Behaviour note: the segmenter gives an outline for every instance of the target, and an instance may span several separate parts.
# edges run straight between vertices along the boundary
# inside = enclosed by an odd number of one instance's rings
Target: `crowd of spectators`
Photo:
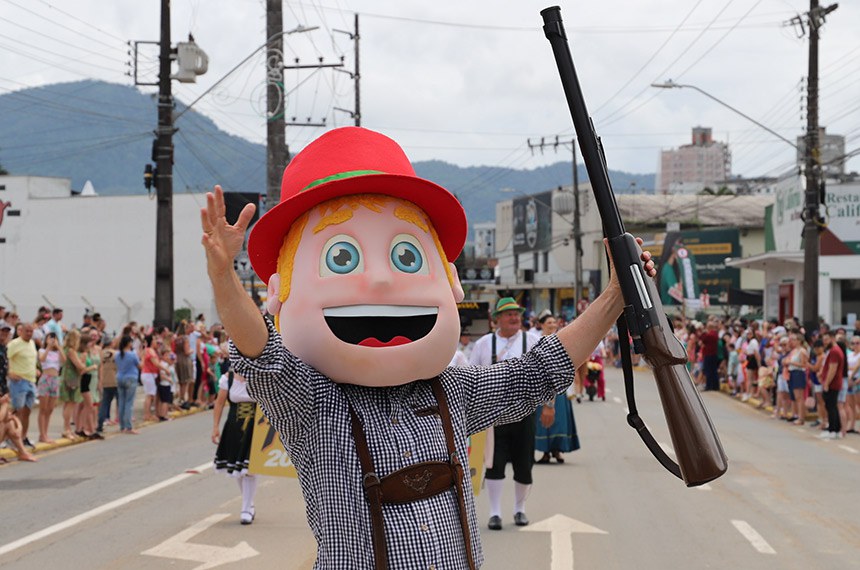
[[[771,418],[803,425],[811,414],[814,418],[810,425],[820,428],[823,439],[838,439],[857,432],[857,419],[860,412],[860,330],[832,329],[822,322],[818,330],[806,331],[795,318],[788,318],[781,324],[776,318],[762,321],[724,318],[710,315],[704,323],[676,317],[673,323],[676,335],[685,345],[688,356],[688,366],[695,383],[705,390],[719,390],[724,384],[733,396],[743,401],[757,400],[758,407],[772,406]]]
[[[860,416],[860,323],[853,332],[841,327],[833,329],[826,323],[820,323],[819,329],[808,333],[796,318],[789,317],[781,323],[776,319],[758,320],[712,315],[700,321],[678,316],[671,319],[675,335],[683,344],[687,353],[689,371],[697,386],[704,391],[727,389],[732,396],[746,402],[752,400],[760,408],[772,408],[771,418],[803,425],[812,417],[811,426],[819,428],[823,439],[838,439],[857,433]],[[614,327],[594,353],[619,368],[621,363],[617,332]],[[524,328],[531,331],[540,330],[540,323],[534,318],[524,321]],[[633,354],[634,365],[639,364],[639,355]],[[575,394],[581,394],[581,388],[577,385]]]
[[[207,328],[202,314],[193,322],[183,321],[172,331],[165,327],[146,327],[132,321],[121,327],[119,334],[110,331],[100,313],[86,311],[80,325],[65,326],[63,309],[40,307],[33,321],[22,321],[17,314],[0,307],[0,445],[14,448],[21,460],[36,460],[27,448],[36,449],[30,434],[39,442],[50,444],[55,442],[50,432],[52,416],[56,407],[60,407],[63,421],[61,436],[69,440],[101,440],[106,425],[119,425],[121,433],[136,434],[135,424],[151,421],[167,421],[171,411],[196,407],[212,407],[217,390],[217,380],[229,365],[226,335],[219,324]],[[143,404],[136,418],[134,412],[135,395],[139,386],[144,390]],[[38,413],[31,427],[31,414],[37,407]]]

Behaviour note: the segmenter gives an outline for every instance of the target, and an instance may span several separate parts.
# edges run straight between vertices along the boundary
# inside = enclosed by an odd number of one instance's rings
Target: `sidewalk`
[[[39,405],[35,406],[31,412],[28,433],[28,437],[35,445],[35,449],[29,450],[37,456],[41,453],[62,447],[86,443],[94,440],[84,439],[77,439],[71,440],[60,436],[63,431],[62,403],[58,402],[50,418],[48,437],[55,440],[53,444],[37,442],[39,436],[38,423]],[[133,425],[136,429],[159,423],[158,421],[142,422],[144,400],[145,396],[142,387],[138,386],[135,395],[135,400],[133,410]],[[113,437],[120,434],[120,426],[105,423],[102,435],[106,438]],[[193,407],[188,410],[170,412],[169,417],[175,418],[206,411],[206,408],[199,408]],[[0,448],[0,459],[17,460],[17,453],[13,447]],[[117,420],[116,407],[116,398],[111,406],[110,419]]]

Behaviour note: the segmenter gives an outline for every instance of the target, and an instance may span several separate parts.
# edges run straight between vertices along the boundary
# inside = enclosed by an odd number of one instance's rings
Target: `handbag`
[[[811,411],[815,409],[816,405],[815,398],[811,396],[807,396],[805,400],[805,405],[807,410]]]

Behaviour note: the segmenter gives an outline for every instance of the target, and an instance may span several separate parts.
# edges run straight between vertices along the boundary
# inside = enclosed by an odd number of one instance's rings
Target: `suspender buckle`
[[[365,489],[370,488],[381,484],[381,480],[375,472],[370,472],[365,474],[362,481]]]

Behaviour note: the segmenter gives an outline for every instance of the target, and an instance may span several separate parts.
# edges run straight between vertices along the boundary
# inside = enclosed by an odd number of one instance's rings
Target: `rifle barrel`
[[[591,120],[588,114],[583,95],[580,87],[562,22],[560,7],[555,6],[544,9],[540,12],[544,22],[543,30],[552,47],[560,74],[579,143],[599,212],[603,221],[604,233],[606,237],[611,238],[619,236],[625,232],[605,165],[603,154]]]

